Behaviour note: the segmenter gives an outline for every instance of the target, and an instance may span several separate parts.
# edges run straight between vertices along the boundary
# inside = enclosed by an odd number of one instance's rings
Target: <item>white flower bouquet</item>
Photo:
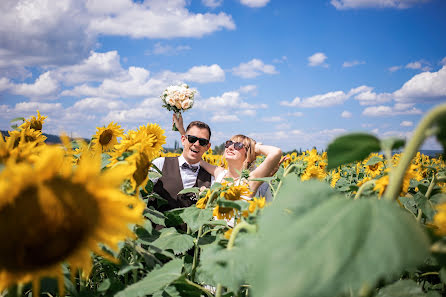
[[[163,107],[170,111],[174,111],[176,114],[180,114],[181,112],[192,108],[194,101],[194,96],[197,92],[196,88],[191,90],[187,84],[183,84],[176,86],[170,86],[165,90],[161,96],[164,103]],[[178,131],[174,123],[172,130]]]

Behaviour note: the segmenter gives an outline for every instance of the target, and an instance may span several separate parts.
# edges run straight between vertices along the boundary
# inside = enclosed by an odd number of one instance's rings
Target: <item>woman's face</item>
[[[246,148],[241,142],[237,142],[233,140],[230,140],[226,141],[225,146],[224,156],[226,160],[239,160],[243,163],[246,158],[246,152],[247,152]]]

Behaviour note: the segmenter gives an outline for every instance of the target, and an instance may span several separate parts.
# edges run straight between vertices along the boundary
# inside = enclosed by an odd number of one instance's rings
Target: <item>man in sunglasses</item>
[[[184,131],[179,131],[181,134],[181,142],[183,146],[183,152],[181,156],[177,157],[162,157],[154,160],[153,164],[162,171],[162,176],[158,179],[151,179],[155,184],[153,190],[167,201],[167,205],[162,205],[156,209],[163,211],[178,208],[188,207],[197,202],[193,194],[177,195],[182,189],[194,187],[210,187],[212,177],[204,168],[200,167],[199,162],[202,158],[202,155],[208,150],[211,145],[210,143],[211,131],[208,125],[200,121],[194,121],[190,123],[185,132],[184,130],[181,115],[178,119],[174,113],[174,122],[181,123],[175,125]]]

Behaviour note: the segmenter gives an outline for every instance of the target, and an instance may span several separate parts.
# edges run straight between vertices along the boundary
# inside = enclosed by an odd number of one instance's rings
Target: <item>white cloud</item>
[[[369,107],[365,108],[362,114],[366,116],[378,117],[385,116],[409,115],[423,114],[422,113],[422,111],[414,107],[413,108],[413,104],[396,104],[392,107],[393,106],[384,106],[384,105]]]
[[[233,68],[232,70],[234,75],[244,78],[253,78],[258,76],[262,74],[276,74],[279,72],[275,69],[275,65],[264,64],[262,60],[256,59],[252,59],[251,61],[244,63],[242,63],[238,66]]]
[[[325,61],[327,58],[327,57],[324,53],[320,52],[318,52],[312,55],[313,56],[308,57],[309,64],[307,65],[312,66],[317,66],[328,67],[328,64],[325,63]]]
[[[11,88],[13,85],[10,80],[5,77],[1,77],[3,78],[0,78],[0,92],[5,91]]]
[[[268,106],[265,104],[251,104],[244,101],[242,99],[239,92],[235,91],[225,92],[221,96],[211,97],[205,100],[201,100],[195,104],[196,108],[204,110],[218,111],[232,109],[235,111],[242,110],[249,110],[262,108],[266,108]]]
[[[330,2],[336,9],[340,10],[344,9],[367,8],[396,8],[401,9],[408,8],[414,5],[420,3],[424,3],[428,0],[331,0]]]
[[[305,114],[302,112],[295,112],[287,114],[290,116],[297,117],[301,117]]]
[[[273,63],[279,64],[284,63],[288,60],[287,56],[282,56],[281,58],[277,59],[278,58],[273,59]]]
[[[352,113],[348,111],[344,111],[341,113],[341,117],[344,118],[350,118],[352,117]]]
[[[167,56],[175,55],[179,54],[179,53],[184,51],[191,50],[191,47],[186,45],[171,46],[171,45],[160,43],[162,42],[157,42],[154,46],[152,50],[148,51],[145,52],[146,55],[152,55],[150,54],[157,55],[169,55]]]
[[[202,0],[203,5],[204,5],[211,8],[215,8],[219,6],[223,3],[223,0]]]
[[[86,57],[95,44],[98,35],[113,35],[128,36],[136,38],[149,38],[200,37],[224,29],[232,30],[236,28],[231,16],[224,13],[194,13],[185,8],[189,1],[183,0],[155,0],[145,1],[141,3],[129,0],[90,0],[86,1],[68,0],[51,1],[43,0],[5,0],[0,2],[0,72],[23,76],[28,73],[25,67],[36,66],[43,66],[66,65],[74,64]],[[176,49],[185,50],[185,47]]]
[[[186,0],[173,0],[169,1],[159,0],[146,1],[142,3],[136,3],[132,1],[120,1],[123,5],[115,9],[110,9],[106,0],[96,0],[91,2],[99,3],[102,5],[96,5],[94,11],[90,6],[90,12],[94,12],[94,16],[89,24],[89,31],[98,34],[129,36],[136,38],[162,38],[189,37],[200,37],[224,29],[234,30],[235,26],[232,17],[222,12],[217,14],[211,13],[191,13],[186,7]]]
[[[296,106],[309,108],[318,107],[327,107],[342,104],[352,96],[358,93],[368,89],[370,87],[363,86],[351,89],[348,93],[341,91],[334,91],[323,94],[313,96],[302,99],[298,97],[294,98],[291,102],[285,101],[280,102],[280,105],[292,107]]]
[[[216,64],[208,66],[204,65],[200,66],[195,66],[189,69],[186,73],[178,74],[177,79],[184,80],[190,82],[206,83],[213,82],[220,82],[225,80],[225,73],[221,67]]]
[[[115,50],[103,53],[91,52],[89,57],[78,64],[60,67],[53,71],[53,76],[57,78],[58,80],[70,85],[90,81],[101,81],[106,78],[115,77],[124,73],[124,69],[121,67],[119,54]]]
[[[58,82],[54,79],[53,79],[50,71],[47,71],[39,76],[34,83],[30,84],[25,83],[17,84],[10,86],[12,94],[14,94],[26,96],[32,100],[45,99],[54,99],[55,95],[59,88]]]
[[[396,101],[401,102],[414,102],[437,101],[442,101],[446,99],[446,66],[443,66],[439,71],[435,72],[425,72],[417,74],[408,81],[398,90],[393,93]]]
[[[413,122],[411,121],[402,121],[400,124],[400,126],[405,127],[409,127],[413,126]]]
[[[424,71],[428,71],[432,69],[431,68],[430,65],[426,62],[422,60],[419,61],[411,62],[406,65],[405,68],[408,69],[419,69]]]
[[[144,68],[136,67],[130,67],[124,75],[109,79],[105,79],[99,86],[95,87],[85,84],[80,85],[75,87],[71,90],[66,90],[61,93],[62,96],[83,96],[107,98],[117,98],[140,97],[154,95],[159,95],[167,84],[161,79],[150,78],[150,72]]]
[[[241,87],[240,86],[239,91],[240,93],[244,93],[248,94],[257,95],[257,86],[255,85],[246,85]]]
[[[379,104],[391,101],[392,97],[393,98],[392,94],[388,93],[382,93],[378,94],[374,92],[372,92],[373,88],[371,88],[362,92],[361,92],[355,96],[355,99],[359,101],[360,105],[372,105]]]
[[[441,60],[440,64],[444,66],[446,66],[446,57],[445,57]]]
[[[277,116],[273,116],[271,117],[264,117],[263,116],[262,121],[267,122],[279,122],[283,120],[281,117]]]
[[[79,111],[102,112],[106,112],[110,110],[112,110],[121,109],[127,107],[125,106],[127,105],[120,101],[101,98],[84,98],[84,99],[77,101],[72,107],[74,110]]]
[[[165,71],[155,76],[151,76],[150,72],[144,68],[131,66],[127,70],[120,73],[115,77],[104,79],[99,86],[92,86],[88,84],[77,85],[72,90],[66,90],[61,93],[62,96],[82,96],[106,98],[128,98],[150,96],[158,96],[169,84],[177,84],[184,81],[204,83],[213,82],[224,81],[226,75],[219,65],[216,64],[208,66],[204,65],[200,66],[195,66],[191,68],[186,72],[182,73],[177,73],[169,71]]]
[[[390,72],[394,72],[397,71],[403,67],[400,66],[391,66],[393,67],[389,67],[388,69]]]
[[[367,62],[363,61],[359,61],[355,60],[353,61],[345,61],[342,66],[342,67],[346,68],[347,67],[352,67],[364,64]]]
[[[254,8],[259,7],[263,7],[267,5],[270,0],[240,0],[241,4],[246,5],[246,6]]]
[[[215,114],[211,119],[212,122],[223,122],[230,121],[228,122],[240,121],[240,120],[236,115],[220,114]]]

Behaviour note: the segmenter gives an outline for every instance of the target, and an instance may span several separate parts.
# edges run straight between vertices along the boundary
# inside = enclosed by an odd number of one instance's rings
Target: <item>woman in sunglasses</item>
[[[282,152],[280,148],[272,146],[264,145],[255,141],[249,137],[240,134],[232,137],[225,142],[224,158],[226,159],[228,165],[228,169],[218,166],[214,166],[200,159],[200,165],[215,178],[215,182],[220,182],[227,178],[232,178],[239,183],[241,182],[240,173],[245,169],[250,170],[249,179],[259,178],[272,176],[277,170],[281,161]],[[257,181],[249,181],[248,184],[253,196],[259,196],[257,191],[263,182]],[[173,119],[180,133],[184,136],[185,132],[181,115],[178,119],[174,114]],[[264,155],[265,159],[256,169],[254,165],[257,155]]]

